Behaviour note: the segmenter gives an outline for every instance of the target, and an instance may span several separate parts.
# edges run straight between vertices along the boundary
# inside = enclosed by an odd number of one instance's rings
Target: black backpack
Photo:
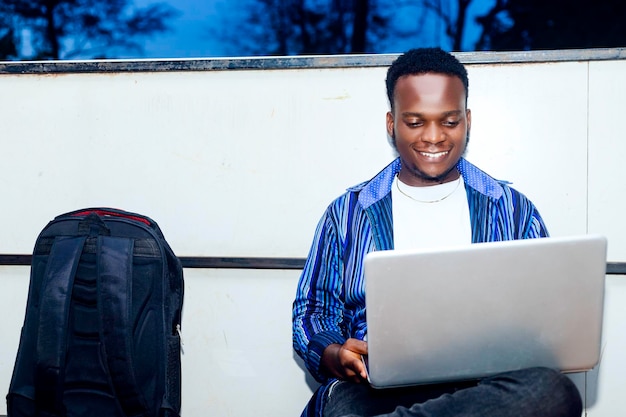
[[[58,216],[43,229],[37,239],[32,258],[30,283],[25,318],[15,365],[7,399],[8,417],[94,416],[121,417],[141,416],[146,417],[179,416],[181,403],[181,361],[180,328],[183,297],[183,274],[181,264],[165,240],[157,224],[148,217],[119,210],[95,208],[76,211]]]

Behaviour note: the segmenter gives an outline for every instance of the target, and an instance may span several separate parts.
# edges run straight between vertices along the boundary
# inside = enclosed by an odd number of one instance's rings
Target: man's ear
[[[386,115],[386,127],[388,135],[392,138],[395,138],[394,125],[394,117],[392,111],[388,111]]]
[[[467,128],[467,130],[468,136],[471,130],[471,111],[470,109],[466,109]]]

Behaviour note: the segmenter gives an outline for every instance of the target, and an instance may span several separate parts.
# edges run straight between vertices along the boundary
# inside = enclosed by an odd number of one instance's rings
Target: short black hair
[[[431,73],[448,75],[457,77],[463,82],[467,102],[469,84],[467,71],[463,64],[455,57],[451,54],[439,48],[435,47],[433,48],[418,48],[409,50],[397,58],[388,69],[386,81],[387,93],[391,109],[393,109],[394,90],[398,79],[403,76],[408,75],[417,75]]]

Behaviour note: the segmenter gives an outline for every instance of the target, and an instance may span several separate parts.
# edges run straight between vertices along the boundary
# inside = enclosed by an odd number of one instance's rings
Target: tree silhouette
[[[497,0],[493,9],[487,14],[479,18],[478,22],[483,26],[483,33],[476,47],[483,50],[520,50],[617,47],[626,45],[626,27],[623,22],[626,15],[626,2],[610,0],[596,0],[592,2],[585,0]]]
[[[449,3],[449,7],[445,7],[440,0],[423,0],[422,3],[425,9],[433,11],[438,18],[443,22],[446,34],[450,39],[452,43],[452,50],[461,52],[465,31],[468,9],[473,0],[454,0]]]
[[[4,52],[5,58],[25,54],[20,58],[35,59],[51,59],[94,58],[115,57],[115,51],[129,50],[141,51],[142,47],[138,39],[168,30],[167,22],[177,14],[176,10],[162,3],[150,5],[142,8],[133,7],[130,0],[3,0],[0,4],[0,24],[8,28],[6,32],[12,39],[6,40],[8,49]],[[11,43],[16,49],[15,53],[11,54]],[[20,52],[29,49],[33,52]]]
[[[260,55],[335,54],[363,52],[379,53],[401,52],[397,45],[405,45],[412,39],[410,46],[439,46],[453,51],[470,50],[518,50],[615,47],[626,46],[626,26],[622,21],[626,13],[626,1],[602,0],[492,0],[490,8],[485,14],[474,18],[482,29],[477,43],[472,46],[467,44],[467,28],[470,21],[470,8],[478,4],[476,0],[252,0],[248,18],[234,26],[238,32],[229,34],[224,40],[234,45],[238,52]]]
[[[393,44],[413,39],[415,45],[438,45],[455,50],[463,50],[464,39],[468,20],[468,11],[474,0],[316,0],[253,0],[243,21],[230,25],[234,30],[221,36],[238,54],[272,55],[329,54],[398,52]]]
[[[385,30],[388,18],[382,3],[364,0],[255,0],[241,25],[237,25],[237,33],[227,33],[224,38],[243,54],[270,55],[332,54],[374,52],[374,44],[386,36]],[[244,26],[245,37],[239,36]]]
[[[17,49],[14,40],[14,31],[11,29],[0,29],[0,60],[4,60],[13,58],[17,56]],[[5,28],[9,25],[4,25],[0,23],[0,28]]]

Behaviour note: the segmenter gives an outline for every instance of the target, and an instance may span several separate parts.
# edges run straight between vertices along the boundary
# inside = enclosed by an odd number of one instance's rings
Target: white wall
[[[383,130],[387,106],[384,86],[385,66],[366,67],[219,71],[109,72],[102,74],[0,74],[0,115],[2,119],[0,175],[3,209],[0,218],[0,254],[30,253],[38,232],[54,215],[87,206],[111,206],[147,214],[158,222],[178,256],[306,257],[316,222],[327,204],[348,186],[369,178],[394,157]],[[620,128],[626,84],[626,60],[598,61],[573,60],[564,62],[470,64],[470,105],[473,123],[468,159],[498,178],[510,180],[536,203],[554,236],[596,232],[609,236],[609,261],[626,262],[626,225],[620,213],[626,186],[621,180],[621,162],[626,151]],[[299,271],[186,269],[186,296],[183,317],[183,412],[185,416],[297,416],[314,388],[291,351],[291,306]],[[626,279],[612,275],[607,281],[605,352],[601,367],[587,375],[588,416],[615,417],[624,383],[626,341],[621,327],[626,315]],[[0,390],[7,392],[26,301],[28,267],[0,266]],[[573,377],[584,390],[584,374]]]

